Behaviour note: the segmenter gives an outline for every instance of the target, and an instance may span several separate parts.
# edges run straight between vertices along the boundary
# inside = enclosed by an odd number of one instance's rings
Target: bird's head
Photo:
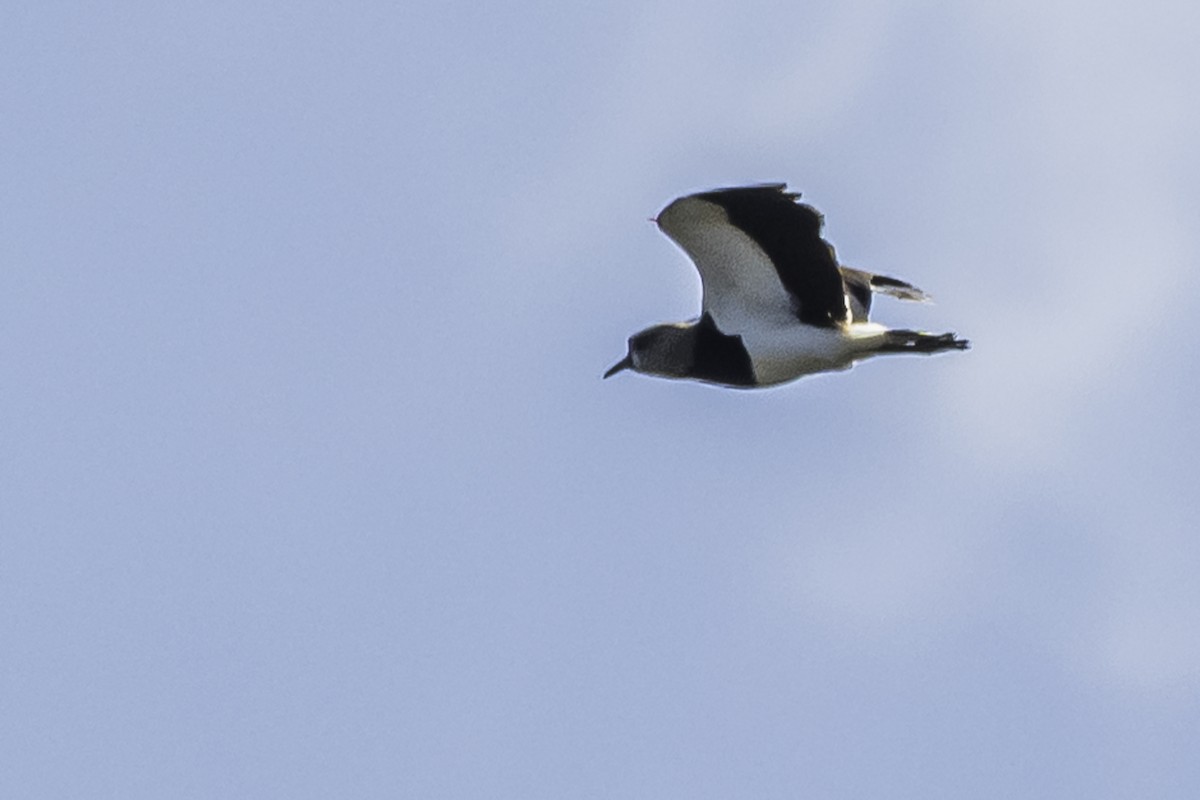
[[[694,363],[695,341],[695,324],[662,324],[645,329],[629,338],[627,355],[608,370],[603,377],[607,378],[627,368],[636,372],[675,378],[688,376]]]

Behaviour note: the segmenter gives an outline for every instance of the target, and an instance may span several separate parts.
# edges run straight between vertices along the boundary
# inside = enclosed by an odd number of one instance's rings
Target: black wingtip
[[[779,194],[792,199],[800,198],[800,192],[788,192],[786,182],[764,182],[744,185],[723,187],[699,193],[701,197],[714,198],[722,196],[737,194]]]

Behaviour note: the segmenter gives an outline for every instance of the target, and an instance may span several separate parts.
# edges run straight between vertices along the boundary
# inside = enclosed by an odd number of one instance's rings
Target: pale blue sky
[[[1125,5],[1053,1],[987,7],[953,3],[516,3],[488,8],[466,3],[8,3],[0,19],[0,753],[0,797],[490,798],[1193,797],[1200,795],[1200,567],[1195,277],[1200,248],[1199,9],[1191,2]],[[932,307],[878,302],[881,321],[966,335],[973,351],[929,359],[893,359],[755,394],[625,375],[600,381],[633,330],[695,313],[699,284],[685,258],[645,220],[676,195],[706,187],[784,179],[827,215],[827,233],[846,262],[908,278],[938,298]]]

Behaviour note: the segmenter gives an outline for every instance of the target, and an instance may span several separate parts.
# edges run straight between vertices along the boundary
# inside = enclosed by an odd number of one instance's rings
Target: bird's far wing
[[[832,247],[821,238],[822,216],[813,208],[796,202],[798,195],[786,192],[784,183],[716,190],[687,196],[673,202],[657,217],[658,226],[690,256],[701,276],[704,294],[703,308],[724,332],[733,334],[758,320],[786,313],[808,325],[831,327],[848,319],[845,290]]]
[[[907,282],[893,277],[872,273],[842,265],[839,268],[844,282],[852,316],[854,322],[866,321],[871,307],[872,294],[881,293],[903,300],[919,302],[930,302],[931,298],[927,293]]]

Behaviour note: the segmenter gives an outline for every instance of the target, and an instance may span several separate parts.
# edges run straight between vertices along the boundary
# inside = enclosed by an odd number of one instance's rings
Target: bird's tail
[[[968,340],[957,338],[955,333],[934,334],[902,329],[887,331],[882,342],[875,351],[879,353],[905,353],[930,354],[947,350],[967,350],[970,345]]]

